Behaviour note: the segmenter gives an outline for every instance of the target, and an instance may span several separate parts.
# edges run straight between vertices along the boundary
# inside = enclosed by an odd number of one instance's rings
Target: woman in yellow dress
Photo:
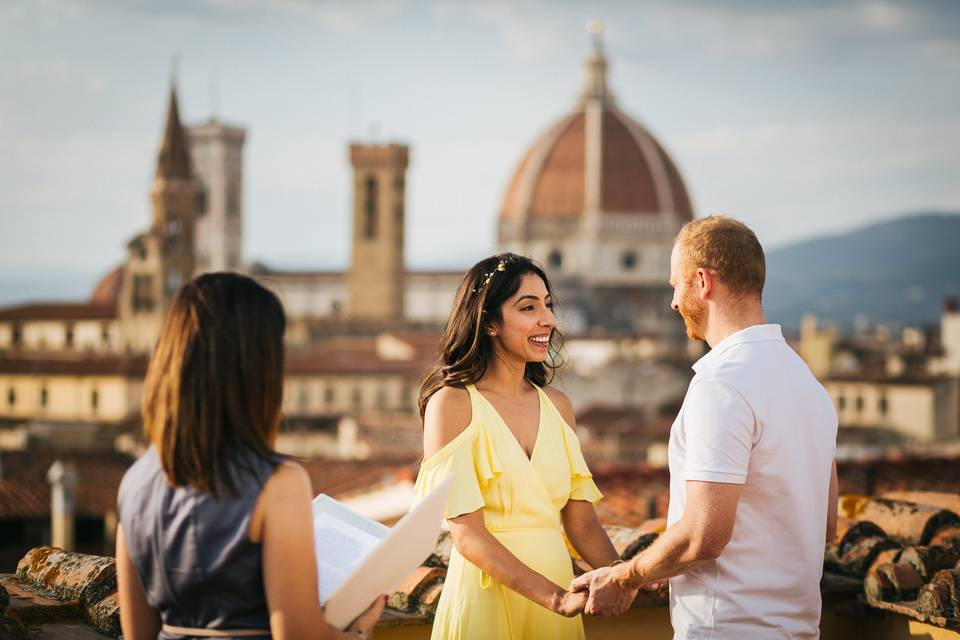
[[[583,559],[595,568],[619,559],[592,506],[602,497],[584,460],[574,430],[574,412],[566,395],[545,385],[558,364],[556,345],[560,339],[553,312],[553,295],[546,275],[532,260],[509,253],[481,260],[462,279],[442,341],[438,362],[420,387],[419,406],[424,425],[424,458],[415,489],[420,499],[442,480],[452,475],[453,483],[445,513],[454,545],[432,632],[432,640],[579,640],[585,636],[580,615],[588,594],[566,592],[574,573],[563,533]]]

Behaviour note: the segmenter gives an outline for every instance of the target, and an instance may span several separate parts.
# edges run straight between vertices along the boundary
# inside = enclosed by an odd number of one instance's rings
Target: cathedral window
[[[621,256],[621,265],[624,270],[629,271],[633,270],[637,264],[637,254],[633,251],[625,251]]]
[[[377,232],[376,223],[377,195],[377,184],[375,176],[371,175],[366,178],[364,209],[364,237],[367,239],[375,239]]]
[[[552,250],[548,256],[547,260],[548,264],[551,269],[558,269],[562,267],[563,261],[563,256],[559,250]]]

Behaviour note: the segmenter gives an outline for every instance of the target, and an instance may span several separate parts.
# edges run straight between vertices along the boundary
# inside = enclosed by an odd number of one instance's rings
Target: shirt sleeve
[[[749,466],[751,452],[755,442],[756,422],[752,408],[741,393],[735,387],[717,380],[705,379],[696,382],[691,386],[684,405],[683,421],[686,450],[683,477],[687,480],[741,484],[745,482]]]

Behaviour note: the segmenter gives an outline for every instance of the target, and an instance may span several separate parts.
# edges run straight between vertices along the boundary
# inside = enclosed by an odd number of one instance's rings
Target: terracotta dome
[[[120,265],[113,269],[100,280],[96,286],[89,300],[90,304],[97,305],[116,305],[119,295],[123,279],[124,270],[124,266]]]
[[[500,213],[502,219],[521,218],[563,218],[576,217],[590,211],[614,214],[650,214],[673,213],[683,221],[692,220],[693,212],[687,191],[676,165],[655,138],[634,120],[618,109],[606,85],[606,63],[598,37],[593,51],[586,61],[587,83],[576,110],[558,121],[534,142],[524,155],[510,182]]]

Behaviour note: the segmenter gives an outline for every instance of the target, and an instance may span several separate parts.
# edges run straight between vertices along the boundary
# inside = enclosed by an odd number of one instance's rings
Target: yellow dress
[[[422,463],[416,484],[417,501],[429,493],[436,484],[452,474],[454,479],[444,516],[449,519],[482,508],[486,528],[523,563],[565,589],[573,577],[571,559],[562,535],[560,511],[569,499],[597,502],[603,497],[594,483],[574,433],[544,391],[537,387],[540,404],[539,432],[530,459],[492,405],[471,385],[467,385],[472,406],[472,421],[458,436]],[[581,617],[567,618],[554,613],[500,584],[453,549],[430,640],[583,640],[584,634]]]

